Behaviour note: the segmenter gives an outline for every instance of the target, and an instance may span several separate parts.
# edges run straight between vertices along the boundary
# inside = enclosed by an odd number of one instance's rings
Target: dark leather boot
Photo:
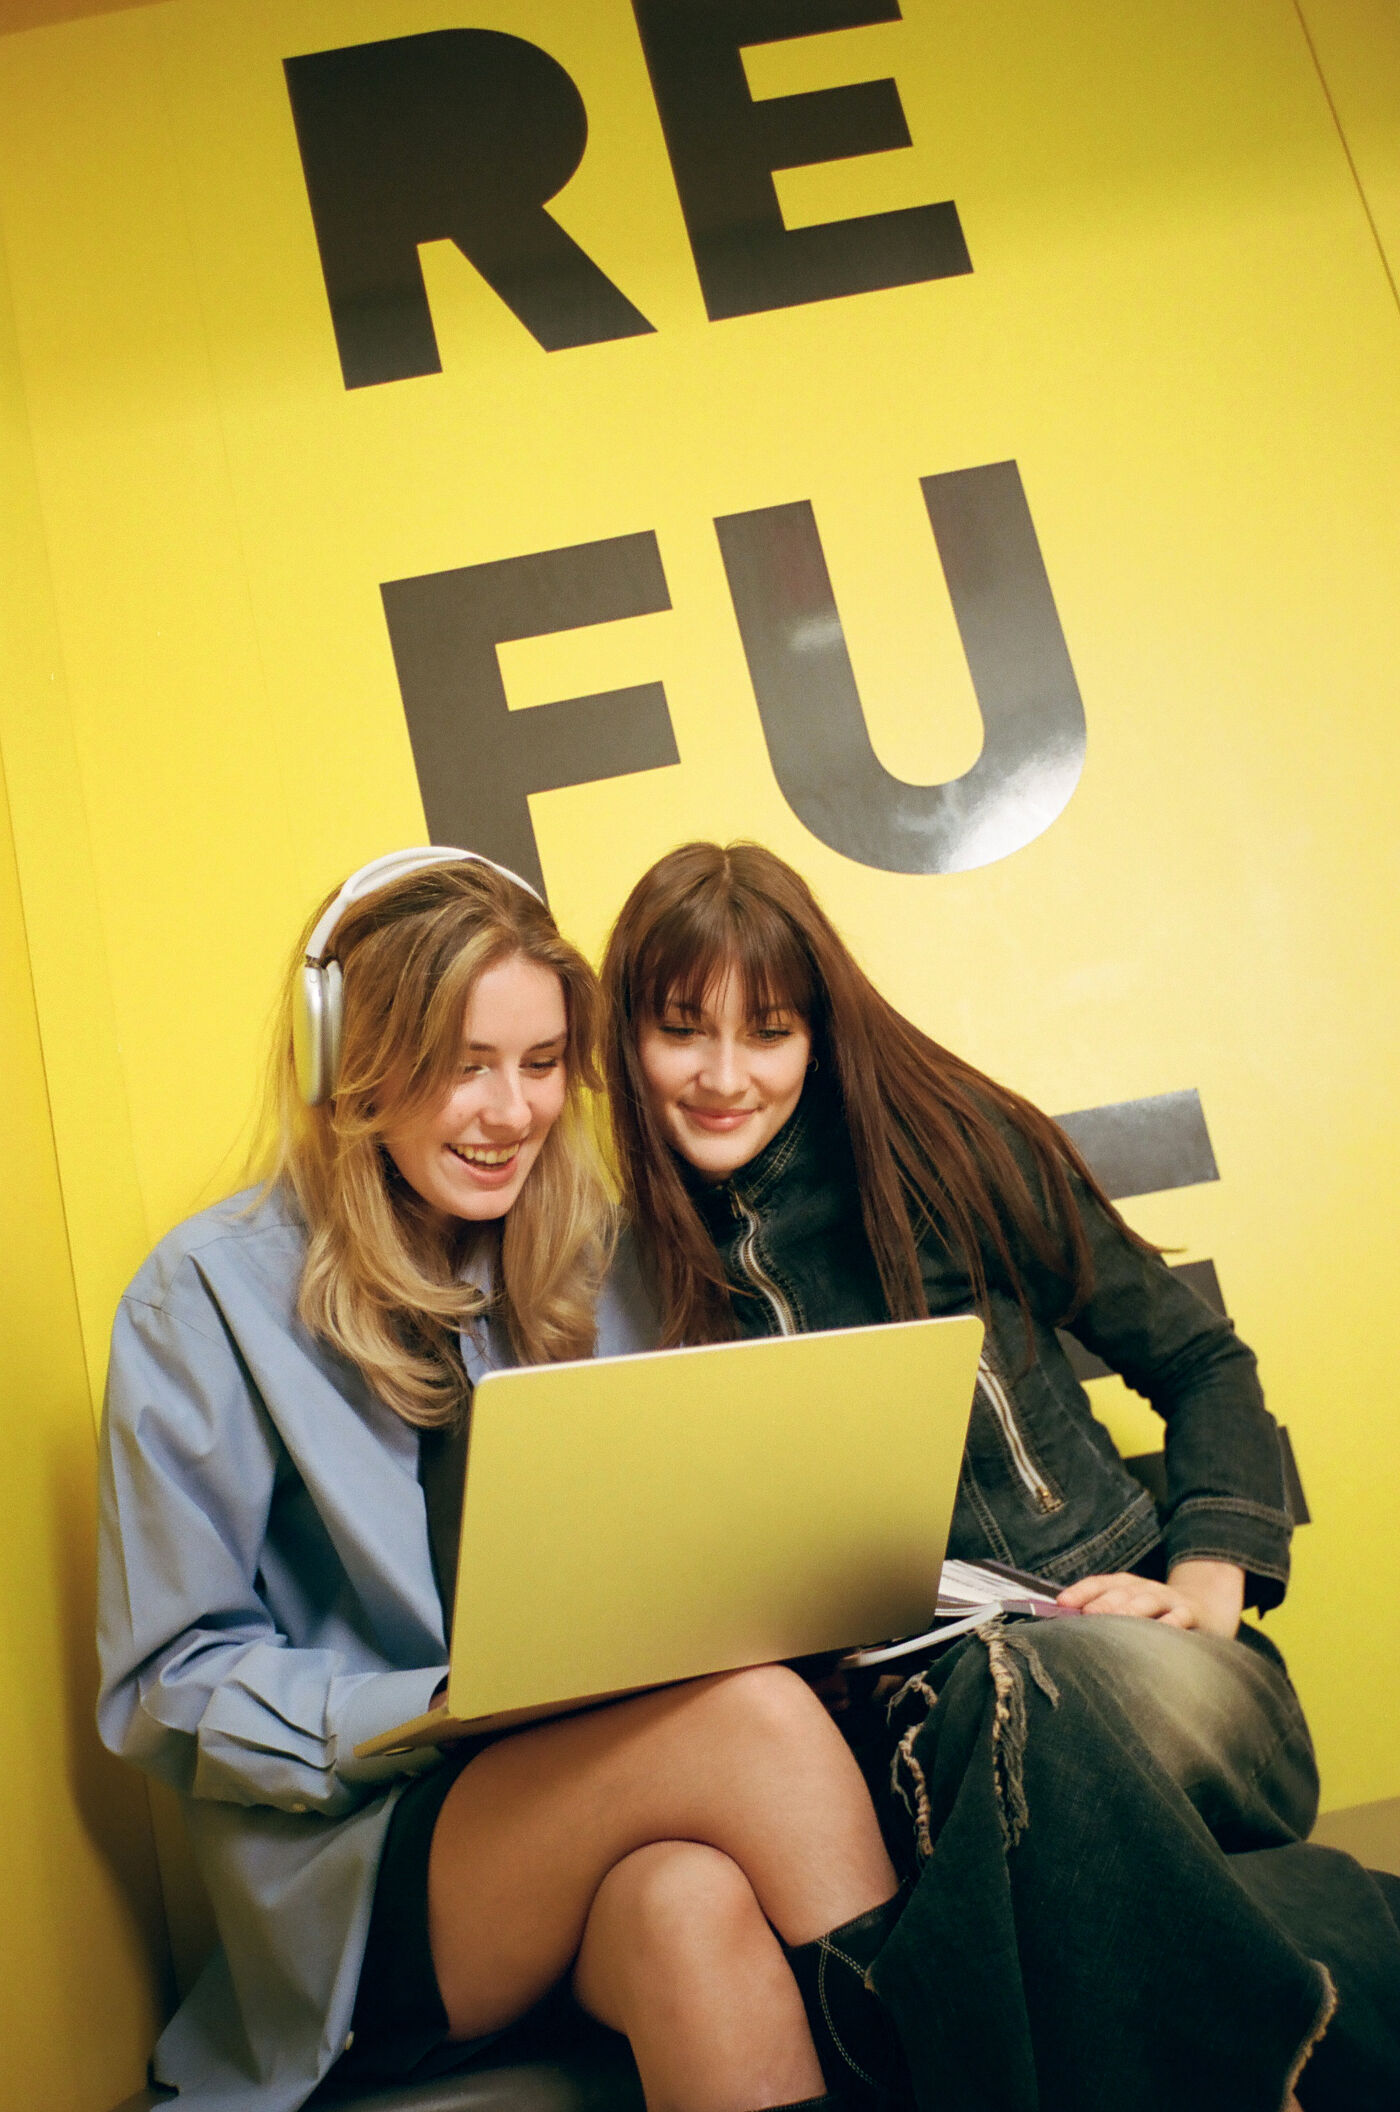
[[[866,1980],[867,1972],[888,1939],[907,1901],[903,1887],[889,1900],[807,1944],[783,1948],[802,1996],[823,2074],[839,2103],[871,2108],[912,2103],[904,2060],[890,2019]]]

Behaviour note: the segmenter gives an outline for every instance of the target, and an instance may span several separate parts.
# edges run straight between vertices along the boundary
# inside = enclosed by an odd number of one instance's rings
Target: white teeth
[[[467,1163],[488,1166],[496,1166],[506,1163],[515,1156],[519,1148],[517,1144],[509,1147],[494,1150],[482,1147],[447,1146],[453,1153]]]

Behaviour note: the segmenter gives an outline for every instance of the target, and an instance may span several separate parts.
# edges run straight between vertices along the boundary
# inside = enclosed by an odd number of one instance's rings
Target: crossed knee
[[[728,1855],[703,1843],[673,1838],[636,1849],[613,1866],[598,1888],[573,1976],[574,1994],[587,2010],[630,2037],[650,2103],[697,2103],[696,2079],[705,2078],[707,2105],[785,2104],[814,2098],[824,2085],[797,1984],[744,1872]]]
[[[747,1937],[768,1928],[746,1875],[727,1854],[700,1842],[674,1840],[652,1843],[628,1854],[607,1873],[598,1889],[590,1916],[590,1927],[634,1958],[640,1971],[685,1970],[692,1962],[741,1947]]]
[[[697,1703],[717,1721],[783,1746],[796,1737],[829,1735],[831,1726],[826,1710],[800,1675],[784,1665],[768,1663],[719,1674],[695,1683]]]

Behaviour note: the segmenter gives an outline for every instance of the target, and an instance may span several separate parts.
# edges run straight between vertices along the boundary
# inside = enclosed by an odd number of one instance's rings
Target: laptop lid
[[[984,1332],[977,1317],[963,1316],[500,1371],[478,1384],[471,1410],[447,1711],[460,1722],[500,1721],[726,1669],[881,1641],[926,1626],[934,1612]]]

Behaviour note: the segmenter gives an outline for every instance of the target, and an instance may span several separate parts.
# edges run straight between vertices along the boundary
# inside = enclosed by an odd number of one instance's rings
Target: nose
[[[532,1117],[520,1072],[512,1067],[491,1072],[490,1089],[480,1111],[483,1123],[488,1129],[509,1137],[521,1135],[530,1128]]]
[[[698,1082],[705,1089],[725,1098],[743,1092],[746,1081],[743,1074],[740,1049],[733,1036],[717,1036],[707,1044]]]

